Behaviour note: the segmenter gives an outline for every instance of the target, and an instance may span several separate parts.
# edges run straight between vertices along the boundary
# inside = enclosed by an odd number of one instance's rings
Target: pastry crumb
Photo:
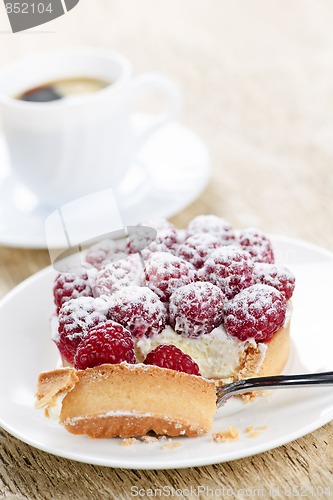
[[[258,426],[256,427],[252,426],[248,426],[245,430],[245,432],[249,438],[256,438],[260,436],[261,435],[260,431],[265,430],[269,427],[265,426]]]
[[[246,393],[240,395],[240,397],[243,401],[246,405],[247,404],[255,400],[256,398],[262,391],[254,391]]]
[[[150,444],[153,443],[158,442],[158,438],[153,436],[145,435],[146,436],[142,436],[141,439],[142,442]]]
[[[162,449],[171,450],[177,448],[181,446],[181,443],[178,441],[174,441],[170,438],[168,438],[166,443],[162,446]]]
[[[218,443],[227,442],[237,441],[239,438],[239,431],[237,428],[233,427],[229,427],[228,430],[219,432],[212,435],[213,441]]]
[[[136,441],[136,438],[126,438],[121,441],[121,446],[129,446],[133,445]]]
[[[245,430],[247,437],[252,438],[256,438],[260,436],[260,432],[259,432],[252,426],[248,426]]]

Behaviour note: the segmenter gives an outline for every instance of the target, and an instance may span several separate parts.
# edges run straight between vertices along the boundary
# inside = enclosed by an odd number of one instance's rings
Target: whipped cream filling
[[[221,325],[208,334],[203,334],[195,338],[187,338],[178,334],[168,325],[160,334],[156,334],[148,338],[144,337],[136,340],[136,352],[138,361],[141,362],[151,350],[162,344],[171,344],[175,345],[184,352],[192,357],[198,363],[201,375],[206,378],[211,379],[226,379],[237,377],[241,371],[246,373],[246,356],[248,351],[251,351],[252,372],[258,373],[265,358],[267,348],[267,344],[260,342],[257,343],[254,338],[250,338],[245,341],[242,341],[235,337],[228,334],[222,325]],[[292,304],[289,300],[283,327],[286,328],[290,322],[292,311]],[[255,352],[255,358],[252,357]]]
[[[171,344],[175,345],[184,352],[192,357],[198,363],[200,372],[204,378],[226,378],[237,376],[244,355],[250,346],[258,352],[257,372],[259,370],[264,359],[267,347],[264,343],[258,343],[252,338],[248,339],[244,342],[235,337],[229,335],[222,326],[217,327],[209,334],[203,334],[195,338],[187,338],[177,334],[169,325],[160,334],[156,334],[148,338],[141,338],[137,340],[136,345],[138,361],[142,361],[148,353],[159,345],[166,344]]]

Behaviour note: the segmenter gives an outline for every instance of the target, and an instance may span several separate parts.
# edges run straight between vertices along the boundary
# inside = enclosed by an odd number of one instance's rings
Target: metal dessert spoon
[[[333,372],[324,372],[322,373],[303,374],[295,375],[284,375],[263,377],[253,378],[241,380],[221,386],[216,389],[217,400],[216,404],[219,409],[230,397],[244,393],[253,391],[279,389],[280,388],[305,387],[312,386],[333,386]]]

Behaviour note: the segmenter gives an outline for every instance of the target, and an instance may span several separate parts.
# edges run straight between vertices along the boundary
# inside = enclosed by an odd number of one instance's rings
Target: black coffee
[[[75,78],[69,78],[50,82],[28,90],[18,95],[16,98],[23,101],[38,102],[48,102],[77,96],[90,94],[98,91],[110,85],[110,83],[99,79],[82,77]]]

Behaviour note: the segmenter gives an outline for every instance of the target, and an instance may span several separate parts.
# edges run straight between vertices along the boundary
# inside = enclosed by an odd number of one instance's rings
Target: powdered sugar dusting
[[[62,356],[72,365],[74,364],[74,359],[77,348],[81,340],[87,334],[88,329],[102,321],[106,321],[106,313],[108,309],[108,305],[106,301],[98,298],[86,297],[81,297],[76,299],[72,299],[65,303],[62,307],[59,314],[59,320],[58,337],[55,341]]]
[[[99,242],[92,246],[86,251],[85,258],[86,262],[98,269],[100,269],[108,264],[112,262],[128,255],[127,243],[127,239],[126,238],[118,240],[107,239]]]
[[[59,317],[59,326],[66,324],[66,330],[69,335],[67,336],[71,337],[70,332],[73,332],[73,336],[77,335],[77,329],[83,330],[87,330],[90,326],[94,326],[97,322],[105,320],[108,309],[108,302],[100,298],[80,297],[80,298],[69,300],[61,309]]]
[[[121,288],[133,285],[143,286],[144,282],[144,272],[142,264],[138,255],[132,255],[125,258],[109,264],[98,272],[96,278],[94,291],[97,296],[109,296],[113,293]]]
[[[161,300],[165,302],[169,300],[170,296],[176,288],[186,285],[194,281],[196,277],[196,273],[195,270],[191,264],[167,252],[154,252],[146,264],[146,273],[147,285],[159,296]]]
[[[114,293],[110,299],[109,306],[108,317],[128,328],[135,337],[147,336],[161,332],[166,323],[167,313],[165,307],[162,303],[157,295],[148,287],[129,286]]]
[[[206,261],[204,265],[198,272],[198,276],[203,280],[208,281],[220,287],[229,300],[243,289],[253,284],[253,273],[254,263],[250,255],[240,248],[234,245],[220,247],[213,251],[210,256]]]
[[[143,259],[149,259],[153,252],[166,252],[175,253],[178,242],[178,237],[177,230],[174,225],[165,219],[161,218],[162,219],[155,219],[147,221],[144,225],[154,228],[156,232],[156,236],[153,242],[150,243],[147,247],[143,249],[142,253]]]
[[[85,273],[79,275],[72,273],[62,273],[57,276],[54,283],[53,293],[54,295],[54,301],[58,312],[64,303],[72,298],[77,298],[83,296],[88,297],[93,295],[91,287],[88,279],[88,275]]]
[[[175,328],[176,332],[188,337],[196,337],[202,334],[207,334],[222,323],[224,306],[226,301],[225,294],[216,286],[207,282],[195,282],[179,288],[171,295],[169,310],[170,324]]]
[[[243,249],[249,252],[253,259],[258,262],[274,263],[274,255],[272,246],[270,240],[266,237],[262,231],[256,228],[248,228],[239,232],[238,238],[238,242]]]
[[[255,283],[259,283],[268,285],[272,286],[284,294],[287,300],[291,299],[295,286],[295,278],[289,269],[284,267],[271,264],[263,263],[256,263],[254,267],[254,279]]]
[[[208,233],[217,236],[220,240],[222,244],[228,244],[235,239],[235,235],[231,225],[227,221],[222,218],[215,215],[199,215],[191,220],[191,221],[188,225],[186,233],[187,237],[199,233]]]
[[[213,250],[221,246],[221,242],[218,237],[212,234],[206,233],[196,234],[189,236],[183,244],[178,247],[177,254],[180,257],[189,262],[198,270],[204,263],[207,258]]]
[[[268,341],[283,325],[285,320],[287,305],[285,298],[279,291],[272,287],[267,285],[258,284],[245,289],[228,302],[226,307],[224,324],[227,331],[232,335],[237,336],[240,340],[244,340],[250,337],[254,337],[258,341]]]

